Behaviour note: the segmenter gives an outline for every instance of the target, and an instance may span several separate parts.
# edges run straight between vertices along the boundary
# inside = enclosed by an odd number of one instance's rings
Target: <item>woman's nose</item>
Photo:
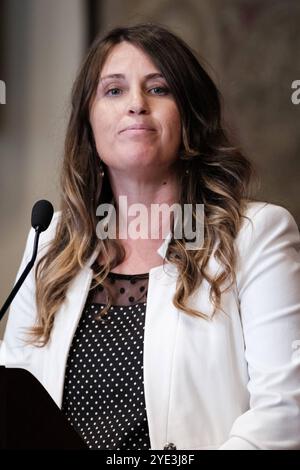
[[[134,106],[130,106],[129,111],[129,113],[139,114],[143,114],[147,113],[147,109],[145,107],[137,105],[132,105]]]
[[[138,92],[134,94],[133,94],[129,97],[128,108],[128,112],[131,113],[135,113],[139,114],[143,113],[143,114],[148,112],[149,110],[147,102],[146,97],[143,96],[142,92]]]

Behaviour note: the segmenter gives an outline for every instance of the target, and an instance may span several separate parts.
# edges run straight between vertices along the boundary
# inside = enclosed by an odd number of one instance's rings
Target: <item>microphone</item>
[[[49,201],[45,200],[38,200],[34,205],[32,210],[31,219],[31,224],[35,231],[35,237],[34,242],[33,253],[31,259],[25,268],[2,307],[0,311],[0,322],[3,317],[9,306],[22,285],[33,266],[37,255],[39,237],[41,232],[45,231],[49,226],[52,219],[54,210],[52,205]]]
[[[32,210],[31,219],[31,224],[34,229],[40,232],[46,231],[49,225],[52,219],[54,210],[52,205],[49,201],[45,200],[38,200],[34,205]]]

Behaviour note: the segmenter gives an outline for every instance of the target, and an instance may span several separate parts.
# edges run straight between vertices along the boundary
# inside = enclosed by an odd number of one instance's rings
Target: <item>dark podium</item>
[[[0,365],[0,449],[7,449],[22,450],[29,449],[36,450],[40,449],[51,450],[88,450],[87,446],[82,439],[71,426],[66,418],[46,390],[32,374],[25,369],[13,368],[6,368]]]

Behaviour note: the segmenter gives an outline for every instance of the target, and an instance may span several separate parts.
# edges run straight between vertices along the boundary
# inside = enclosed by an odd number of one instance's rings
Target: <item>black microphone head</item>
[[[45,200],[38,200],[34,205],[32,211],[31,220],[31,224],[34,229],[38,229],[39,233],[45,231],[48,227],[52,219],[54,211],[52,204],[49,201]]]

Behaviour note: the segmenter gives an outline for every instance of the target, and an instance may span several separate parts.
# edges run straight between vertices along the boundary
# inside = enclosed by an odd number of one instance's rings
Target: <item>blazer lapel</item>
[[[153,268],[149,271],[149,279],[146,312],[144,336],[144,390],[150,440],[152,449],[162,449],[167,442],[168,414],[168,407],[170,396],[171,378],[174,350],[176,342],[176,334],[178,326],[179,315],[177,310],[172,303],[172,299],[176,289],[177,270],[176,266],[166,262],[164,266],[160,266]],[[166,255],[167,250],[171,236],[170,232],[160,247],[157,252],[164,260]]]
[[[94,254],[86,265],[73,280],[71,285],[67,292],[66,298],[63,304],[57,313],[55,320],[55,328],[53,328],[50,340],[46,348],[43,375],[43,381],[45,386],[58,406],[61,407],[62,403],[66,364],[71,343],[81,316],[88,295],[90,284],[92,280],[93,272],[90,266],[97,255],[95,252]]]
[[[177,309],[173,306],[172,299],[175,292],[176,282],[176,267],[172,265],[166,265],[163,270],[160,266],[150,270],[149,279],[145,326],[144,343],[144,383],[145,399],[151,445],[151,449],[162,449],[167,442],[168,421],[168,417],[173,359],[176,342],[176,335],[178,327],[179,315]],[[168,269],[169,275],[164,272]]]
[[[172,377],[176,366],[175,359],[176,355],[177,339],[180,328],[183,312],[175,307],[173,303],[179,271],[176,266],[166,260],[165,265],[151,269],[149,273],[149,280],[144,339],[144,381],[145,399],[151,445],[151,449],[163,449],[168,442],[173,442],[174,429],[170,428],[171,419]],[[212,317],[213,307],[209,299],[209,285],[204,278],[200,286],[188,300],[188,306],[206,313],[208,317]],[[168,246],[171,236],[170,232],[157,252],[165,259]],[[217,274],[219,266],[215,259],[211,259],[208,266],[210,274]]]

